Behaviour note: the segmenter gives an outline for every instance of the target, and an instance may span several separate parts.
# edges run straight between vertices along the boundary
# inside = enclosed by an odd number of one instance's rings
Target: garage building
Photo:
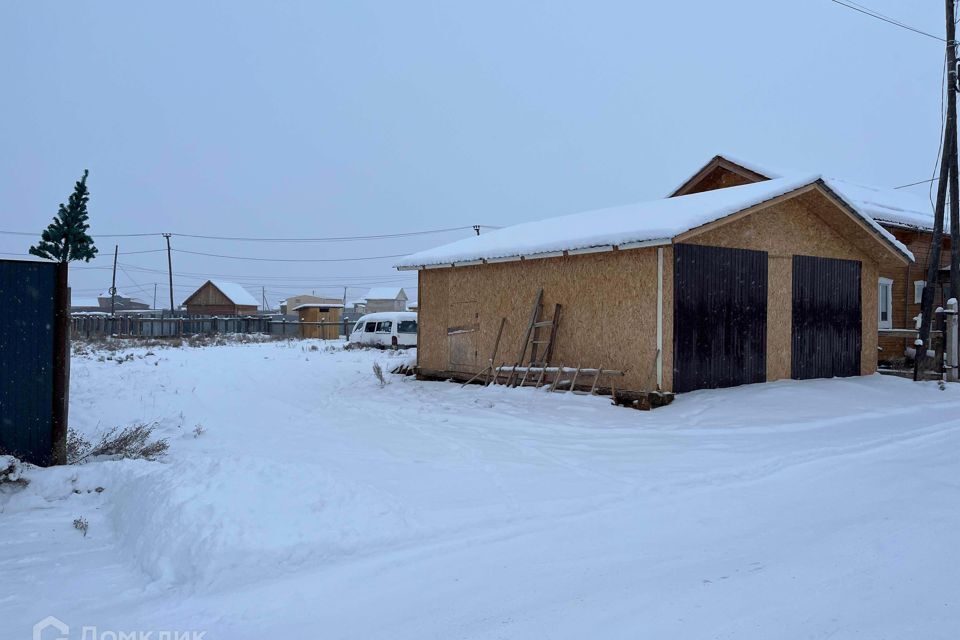
[[[550,363],[623,370],[626,374],[617,388],[629,391],[686,391],[784,379],[863,375],[876,371],[877,329],[877,277],[881,266],[906,265],[914,256],[885,229],[844,200],[817,175],[774,180],[516,225],[407,256],[396,267],[419,270],[419,311],[418,366],[423,374],[466,379],[487,365],[503,318],[498,364],[514,365],[529,324],[530,308],[540,288],[545,311],[560,303],[562,311]]]

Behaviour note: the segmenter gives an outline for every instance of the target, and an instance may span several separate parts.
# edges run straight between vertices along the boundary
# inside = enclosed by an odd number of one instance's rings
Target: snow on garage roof
[[[228,298],[232,302],[236,305],[243,306],[259,306],[258,300],[239,284],[217,280],[210,280],[210,282]]]
[[[626,249],[644,245],[669,244],[674,237],[695,228],[820,181],[817,174],[772,180],[676,197],[574,214],[515,225],[413,254],[402,259],[395,265],[399,269],[413,269],[462,263],[556,256],[565,252],[584,253],[609,250],[615,247]],[[851,211],[859,216],[880,236],[902,254],[912,259],[912,254],[885,229],[851,205]]]
[[[863,185],[837,178],[823,177],[824,183],[860,213],[886,225],[926,231],[932,231],[934,219],[933,207],[928,198],[912,193],[896,189]],[[758,164],[726,153],[717,155],[670,193],[675,193],[714,161],[721,159],[764,177],[771,179],[804,175],[798,171]],[[949,221],[945,220],[945,230],[949,229]]]

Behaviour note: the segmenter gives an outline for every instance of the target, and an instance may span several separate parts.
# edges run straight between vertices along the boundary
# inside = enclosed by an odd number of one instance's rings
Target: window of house
[[[922,302],[922,296],[926,283],[924,280],[914,281],[914,302],[918,304]]]
[[[886,278],[879,278],[878,301],[878,318],[879,328],[884,329],[892,329],[892,317],[893,313],[892,304],[892,292],[893,280]]]

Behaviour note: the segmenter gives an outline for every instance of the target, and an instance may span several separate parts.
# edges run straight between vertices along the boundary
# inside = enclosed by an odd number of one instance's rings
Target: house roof
[[[552,218],[519,224],[416,253],[402,259],[396,265],[400,270],[456,264],[474,264],[481,261],[503,261],[524,258],[551,257],[567,253],[584,253],[669,243],[678,235],[810,185],[826,186],[819,175],[782,178],[710,191]],[[859,218],[890,248],[912,261],[913,257],[907,248],[869,216],[864,214],[851,203],[845,202],[850,208],[850,213]],[[828,187],[842,201],[845,196]]]
[[[185,300],[183,304],[187,304],[206,284],[210,284],[217,289],[235,305],[240,306],[259,306],[259,301],[255,298],[239,284],[217,280],[208,280]]]
[[[117,290],[116,294],[116,299],[125,299],[134,302],[142,304],[148,304],[145,300],[133,296],[127,295],[124,291]],[[109,300],[111,297],[109,291],[105,291],[99,294],[99,298],[102,299]]]
[[[240,284],[217,280],[210,280],[211,283],[236,305],[241,306],[259,306],[259,301],[255,298],[245,289]]]
[[[71,307],[84,307],[99,308],[100,304],[98,298],[77,298],[71,297]]]
[[[403,298],[405,299],[406,295],[402,287],[376,287],[369,290],[363,299],[367,301],[372,300],[395,300]]]
[[[377,312],[363,315],[356,321],[383,320],[396,320],[400,321],[405,320],[417,320],[418,315],[416,312],[404,311],[390,311],[386,312]]]
[[[343,308],[343,304],[330,304],[310,303],[302,304],[295,307],[291,310],[295,311],[306,308]]]
[[[862,185],[843,179],[823,176],[823,180],[827,186],[860,212],[885,225],[932,232],[934,220],[933,207],[928,198],[898,189]],[[671,192],[671,196],[679,191],[713,163],[722,160],[742,168],[763,178],[774,179],[802,175],[802,172],[768,165],[760,165],[730,154],[720,154],[715,157]],[[948,231],[949,221],[945,219],[944,228]]]

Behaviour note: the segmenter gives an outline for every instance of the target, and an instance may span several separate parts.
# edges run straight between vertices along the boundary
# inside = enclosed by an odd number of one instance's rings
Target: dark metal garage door
[[[767,271],[767,252],[694,245],[676,244],[674,251],[674,391],[681,392],[704,388],[719,388],[766,381]]]
[[[793,313],[792,378],[803,379],[860,375],[862,332],[861,299],[861,263],[857,261],[801,256],[793,256]]]

